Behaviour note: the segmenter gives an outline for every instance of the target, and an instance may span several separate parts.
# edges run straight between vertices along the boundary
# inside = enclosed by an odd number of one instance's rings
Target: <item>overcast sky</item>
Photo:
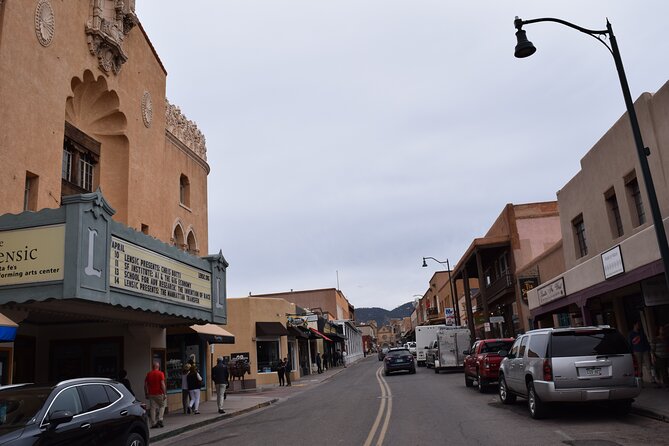
[[[604,29],[608,17],[617,36],[633,97],[658,90],[669,78],[668,1],[538,1],[354,0],[217,0],[136,0],[137,14],[168,72],[167,95],[206,135],[209,166],[209,253],[222,251],[228,262],[228,297],[338,286],[355,307],[378,306],[391,309],[424,293],[439,263],[420,268],[423,255],[456,263],[474,238],[483,236],[506,204],[556,200],[556,191],[578,172],[580,159],[626,109],[610,52],[593,38],[557,24],[541,23],[524,27],[538,52],[528,59],[514,59],[514,18],[558,17],[592,29]]]

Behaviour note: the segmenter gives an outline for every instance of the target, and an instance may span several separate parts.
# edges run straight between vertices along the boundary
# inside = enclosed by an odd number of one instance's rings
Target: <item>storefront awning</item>
[[[212,324],[204,324],[202,325],[191,325],[189,328],[197,333],[202,338],[211,344],[235,344],[235,336],[218,325]]]
[[[302,338],[309,339],[310,337],[310,332],[307,330],[301,328],[295,327],[289,327],[288,330],[290,336],[293,336],[297,338]]]
[[[334,341],[343,341],[348,339],[347,337],[341,334],[337,333],[327,333],[327,336],[331,338]]]
[[[333,342],[332,339],[331,339],[319,331],[315,329],[310,327],[309,329],[316,335],[327,341],[332,342]]]
[[[288,330],[279,322],[256,322],[256,336],[288,336]]]
[[[0,313],[0,341],[5,342],[13,342],[15,339],[18,326],[16,323],[7,317]]]

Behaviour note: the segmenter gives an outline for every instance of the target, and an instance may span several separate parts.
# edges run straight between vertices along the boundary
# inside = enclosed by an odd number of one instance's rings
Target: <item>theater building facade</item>
[[[167,72],[134,11],[134,0],[86,0],[74,2],[0,0],[0,153],[4,169],[0,179],[0,311],[13,329],[0,346],[0,376],[2,383],[51,380],[90,375],[114,377],[125,368],[136,392],[141,393],[143,378],[153,359],[159,359],[170,381],[188,356],[194,355],[204,372],[209,368],[209,343],[230,342],[230,337],[215,324],[226,324],[225,262],[222,253],[208,257],[207,198],[207,164],[205,138],[197,126],[165,98]]]

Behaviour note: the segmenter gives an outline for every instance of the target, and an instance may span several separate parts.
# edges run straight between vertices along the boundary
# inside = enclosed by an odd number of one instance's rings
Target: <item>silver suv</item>
[[[517,396],[526,398],[531,416],[536,419],[546,417],[549,408],[547,402],[575,402],[608,401],[616,412],[624,414],[629,412],[633,398],[639,395],[641,389],[639,379],[635,375],[635,366],[632,354],[625,338],[614,328],[600,326],[592,327],[553,328],[533,330],[517,338],[509,352],[501,351],[500,355],[505,357],[500,365],[499,388],[499,397],[502,403],[509,404],[515,402]]]

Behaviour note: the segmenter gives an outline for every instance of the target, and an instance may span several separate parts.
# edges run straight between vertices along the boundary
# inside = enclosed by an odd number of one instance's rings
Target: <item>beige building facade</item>
[[[144,376],[156,359],[167,374],[170,407],[180,407],[180,367],[191,354],[205,375],[210,365],[207,350],[219,331],[203,334],[203,324],[225,324],[225,260],[222,255],[205,257],[208,252],[207,205],[207,165],[205,138],[196,125],[166,99],[167,72],[134,11],[134,0],[91,0],[71,1],[39,0],[31,1],[0,1],[0,150],[4,173],[0,178],[0,246],[15,242],[33,245],[42,262],[55,262],[57,274],[45,276],[24,259],[11,266],[39,272],[33,279],[18,284],[15,277],[0,274],[0,311],[17,324],[17,338],[0,346],[3,382],[50,381],[82,376],[116,376],[124,368],[135,390],[141,395]],[[56,237],[43,237],[54,228],[62,232]],[[56,249],[43,239],[56,240]]]
[[[563,241],[564,271],[551,277],[542,277],[541,284],[528,293],[530,310],[538,326],[594,324],[607,324],[618,327],[625,335],[636,321],[640,321],[649,339],[655,336],[659,327],[669,323],[669,293],[666,287],[659,251],[629,120],[625,113],[581,159],[581,169],[557,194],[560,210],[560,222]],[[648,159],[665,227],[669,208],[669,184],[666,173],[669,167],[669,82],[653,94],[644,92],[634,103],[644,141],[649,150]]]

